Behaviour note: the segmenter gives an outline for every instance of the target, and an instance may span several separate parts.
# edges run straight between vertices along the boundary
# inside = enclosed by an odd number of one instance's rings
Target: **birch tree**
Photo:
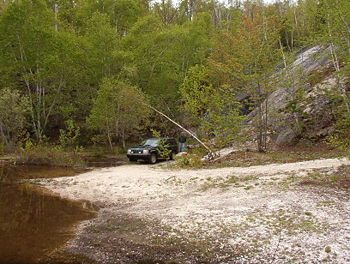
[[[94,101],[92,110],[88,118],[88,123],[91,128],[100,132],[104,137],[108,143],[109,147],[113,150],[113,143],[120,142],[125,149],[125,140],[131,135],[136,133],[143,128],[142,124],[146,122],[150,111],[148,107],[141,102],[147,103],[147,100],[144,94],[136,87],[115,79],[104,79],[101,85],[96,98]]]
[[[28,100],[17,91],[13,91],[7,88],[0,90],[0,142],[4,144],[8,148],[12,148],[16,145],[19,134],[25,126],[26,119],[26,115],[28,111]]]
[[[70,52],[68,44],[64,34],[60,34],[56,31],[54,15],[47,7],[44,1],[40,0],[24,0],[12,4],[6,9],[0,19],[0,33],[2,37],[0,41],[1,58],[0,72],[8,82],[21,87],[22,93],[26,95],[29,100],[31,121],[33,131],[38,142],[43,140],[49,122],[62,96],[62,91],[66,84],[68,77],[72,74],[72,70],[66,62],[70,61]]]

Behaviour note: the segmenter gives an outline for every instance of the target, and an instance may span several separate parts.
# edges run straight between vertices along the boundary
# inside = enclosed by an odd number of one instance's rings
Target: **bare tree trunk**
[[[113,149],[113,147],[111,137],[109,127],[107,131],[107,136],[109,145],[111,152]]]
[[[328,28],[328,34],[331,40],[330,48],[333,64],[334,67],[336,71],[336,78],[337,84],[340,89],[340,93],[342,97],[343,97],[347,112],[350,113],[349,98],[348,98],[346,93],[346,89],[341,81],[340,76],[340,70],[341,72],[339,60],[335,49],[335,46],[332,40],[332,33],[330,25],[329,19],[328,19],[327,24]],[[328,13],[328,17],[329,18],[329,14]]]
[[[117,107],[117,112],[115,114],[115,136],[119,138],[119,124],[120,108],[120,104],[118,104]]]
[[[55,23],[55,30],[58,31],[58,6],[56,2],[54,4],[54,11],[56,20]]]
[[[190,135],[194,138],[204,147],[209,151],[209,158],[211,159],[215,157],[215,155],[213,151],[204,143],[193,133],[190,131],[186,129],[178,123],[163,113],[152,106],[144,103],[142,103],[164,117],[179,127]]]
[[[126,148],[125,135],[125,130],[123,127],[122,134],[122,144],[124,150]]]
[[[268,98],[266,98],[265,101],[265,105],[264,122],[264,148],[266,152],[267,149],[267,140],[268,124]]]
[[[264,128],[264,124],[263,120],[264,116],[263,109],[262,94],[260,82],[258,82],[257,86],[258,104],[258,136],[257,140],[258,146],[258,151],[261,152],[266,152],[266,150],[264,146],[264,139],[266,136],[266,132]]]
[[[347,112],[350,113],[349,99],[346,93],[346,89],[341,81],[340,74],[340,66],[339,61],[337,55],[335,51],[334,45],[335,44],[331,43],[331,52],[332,56],[333,64],[336,70],[336,77],[337,85],[339,86],[341,95],[343,97]]]
[[[284,65],[285,69],[287,68],[287,64],[285,55],[283,49],[280,37],[279,40],[279,44],[282,55]]]
[[[0,134],[2,142],[8,147],[9,147],[9,142],[7,136],[6,136],[4,131],[3,128],[2,124],[0,122]]]

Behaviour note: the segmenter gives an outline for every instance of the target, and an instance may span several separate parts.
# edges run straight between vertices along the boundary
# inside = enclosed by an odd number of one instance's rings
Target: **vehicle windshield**
[[[150,146],[154,147],[158,146],[158,143],[160,139],[154,138],[150,138],[152,139],[147,139],[143,141],[140,145],[145,146]]]

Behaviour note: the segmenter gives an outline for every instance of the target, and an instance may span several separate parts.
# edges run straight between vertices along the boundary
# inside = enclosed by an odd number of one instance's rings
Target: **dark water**
[[[126,156],[122,158],[118,157],[114,157],[98,156],[85,156],[84,159],[88,167],[110,167],[119,166],[127,163],[127,159]]]
[[[22,179],[34,178],[71,176],[82,172],[85,170],[78,169],[54,168],[35,166],[13,166],[0,164],[0,263],[12,264],[23,263],[46,263],[45,259],[50,253],[59,248],[74,236],[73,229],[80,221],[94,217],[95,213],[90,209],[84,209],[80,203],[71,201],[50,195],[39,189],[27,182],[23,182]]]
[[[81,168],[76,168],[54,167],[44,166],[22,165],[17,166],[9,164],[0,164],[0,183],[13,183],[23,179],[47,178],[51,178],[68,176],[72,176],[88,171],[87,169]]]

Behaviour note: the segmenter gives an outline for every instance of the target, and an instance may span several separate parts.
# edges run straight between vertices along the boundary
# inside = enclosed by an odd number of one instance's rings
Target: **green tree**
[[[168,114],[172,114],[166,108],[173,110],[179,106],[173,103],[179,98],[178,90],[187,71],[193,65],[202,63],[210,51],[210,30],[211,32],[210,17],[206,14],[201,14],[191,22],[180,26],[176,25],[165,26],[162,22],[153,16],[146,17],[137,22],[129,34],[123,40],[124,49],[129,52],[131,60],[129,64],[133,65],[136,71],[132,79],[144,92],[150,96],[152,101],[162,109],[165,109]]]
[[[71,40],[67,34],[63,32],[58,32],[55,28],[55,19],[54,15],[47,7],[44,1],[40,0],[25,0],[12,3],[3,13],[0,19],[0,34],[3,36],[0,41],[0,72],[2,76],[1,81],[5,84],[11,87],[18,87],[19,90],[28,97],[30,104],[30,112],[32,128],[35,134],[37,141],[42,141],[52,116],[58,108],[59,103],[64,102],[65,90],[71,77],[75,75],[76,68],[72,67],[73,60]]]
[[[333,138],[332,142],[336,145],[345,149],[348,148],[350,140],[350,93],[347,81],[350,71],[349,63],[350,61],[350,24],[349,19],[350,11],[350,5],[349,1],[339,0],[324,0],[323,5],[324,22],[323,36],[319,38],[319,41],[329,45],[330,53],[334,70],[334,74],[336,78],[336,86],[333,92],[333,99],[338,101],[337,121],[335,125],[336,129],[336,134]]]
[[[204,116],[206,112],[209,107],[210,101],[210,97],[215,91],[211,84],[209,82],[208,75],[204,65],[196,65],[189,69],[183,83],[180,88],[180,92],[182,96],[183,101],[185,102],[184,106],[186,110],[190,112],[196,118],[200,119]]]
[[[88,119],[88,123],[92,129],[96,129],[102,133],[107,141],[112,150],[114,140],[122,141],[122,145],[125,149],[125,141],[127,137],[135,134],[142,129],[147,119],[149,113],[149,109],[145,104],[147,101],[145,95],[136,87],[115,79],[104,79],[101,85],[91,111],[91,113]]]
[[[118,62],[118,56],[117,49],[118,51],[119,41],[118,36],[113,28],[108,21],[108,17],[104,14],[97,12],[92,15],[92,16],[87,23],[88,27],[85,34],[85,37],[89,46],[89,50],[90,66],[93,67],[96,79],[99,80],[107,76],[110,76],[120,71],[120,65]]]
[[[18,137],[20,133],[25,126],[26,119],[26,115],[29,109],[29,102],[26,97],[20,95],[18,91],[6,88],[1,90],[0,99],[0,142],[4,144],[8,148],[12,148],[16,145]]]
[[[215,146],[222,147],[240,138],[238,134],[245,118],[240,113],[241,104],[235,99],[236,95],[230,87],[223,86],[215,89],[209,82],[209,77],[204,66],[194,66],[189,71],[180,90],[183,97],[185,109],[191,113],[196,118],[197,124],[204,133],[207,139],[215,138]]]
[[[282,57],[280,52],[277,53],[279,45],[278,27],[274,16],[268,16],[264,7],[261,3],[255,2],[245,2],[246,8],[245,12],[241,17],[240,22],[236,27],[222,30],[215,36],[214,45],[214,49],[208,60],[208,73],[211,80],[215,87],[221,87],[225,92],[228,88],[228,94],[244,94],[249,100],[250,107],[255,109],[253,122],[252,123],[256,140],[259,151],[266,151],[267,143],[269,107],[270,102],[266,100],[273,87],[269,81],[267,76],[272,73],[276,64]]]
[[[84,27],[86,27],[86,21],[93,17],[95,13],[100,13],[105,15],[108,19],[109,23],[120,36],[123,36],[127,34],[129,30],[138,19],[148,13],[148,8],[147,1],[135,0],[102,0],[98,1],[92,0],[78,0],[75,6],[76,10],[73,16],[74,25],[76,29],[84,30]]]

